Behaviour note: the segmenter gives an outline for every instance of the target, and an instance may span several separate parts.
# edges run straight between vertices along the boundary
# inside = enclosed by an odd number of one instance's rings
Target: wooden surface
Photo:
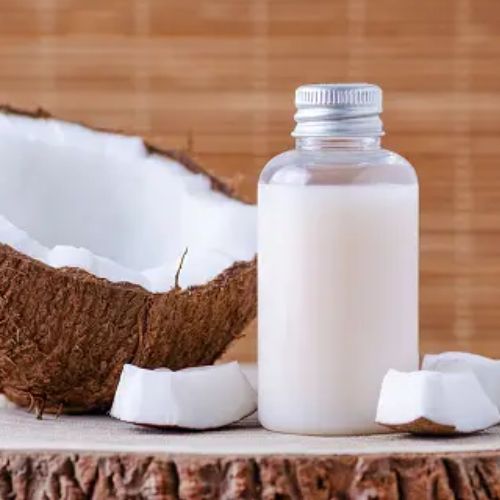
[[[0,408],[0,498],[88,498],[229,499],[262,499],[401,498],[420,500],[428,498],[456,499],[498,498],[500,479],[500,431],[497,427],[483,434],[453,439],[426,439],[400,435],[385,435],[358,437],[308,437],[270,433],[258,427],[252,419],[229,428],[208,432],[161,431],[136,427],[116,421],[104,416],[64,416],[39,420],[24,411]]]
[[[0,100],[22,107],[42,106],[65,118],[88,121],[94,125],[119,128],[143,135],[159,144],[188,150],[216,173],[232,180],[250,199],[254,198],[257,175],[268,158],[291,145],[293,88],[302,82],[367,80],[379,83],[385,90],[386,145],[407,156],[417,168],[422,188],[422,274],[421,315],[423,350],[466,349],[500,357],[500,2],[496,0],[335,0],[211,0],[0,0]],[[232,355],[252,360],[255,346],[253,333],[233,348]]]
[[[49,453],[66,452],[103,454],[108,453],[134,454],[138,453],[201,456],[272,456],[276,455],[291,456],[305,455],[310,456],[349,456],[418,454],[424,456],[439,454],[497,454],[500,462],[500,425],[475,435],[442,438],[438,437],[414,437],[408,434],[388,434],[386,428],[380,427],[382,434],[363,436],[302,436],[271,432],[260,427],[255,415],[226,428],[210,431],[163,430],[139,427],[101,415],[63,415],[58,418],[48,414],[41,420],[36,419],[34,413],[28,413],[25,409],[1,408],[0,413],[0,452],[26,452]]]

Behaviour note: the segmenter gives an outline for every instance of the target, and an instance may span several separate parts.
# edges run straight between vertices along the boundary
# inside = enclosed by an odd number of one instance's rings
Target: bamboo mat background
[[[379,83],[385,90],[386,145],[408,157],[419,173],[422,199],[421,318],[423,350],[464,349],[500,356],[500,2],[496,0],[255,0],[0,0],[0,101],[27,108],[41,106],[62,117],[120,129],[146,136],[160,145],[188,150],[213,172],[231,180],[249,199],[254,199],[256,178],[266,159],[291,145],[293,90],[299,83],[321,81],[370,81]],[[253,331],[232,348],[231,354],[248,361],[254,357],[255,339]]]

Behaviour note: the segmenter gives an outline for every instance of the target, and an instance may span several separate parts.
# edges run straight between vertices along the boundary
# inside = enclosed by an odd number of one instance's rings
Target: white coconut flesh
[[[500,409],[500,361],[485,357],[475,354],[463,352],[445,352],[438,354],[431,354],[425,355],[422,364],[423,370],[428,370],[442,372],[458,372],[469,371],[475,374],[483,389],[495,405]]]
[[[128,364],[124,366],[110,413],[114,418],[137,424],[164,427],[175,427],[200,430],[222,427],[242,419],[256,410],[256,393],[241,370],[237,361],[219,365],[192,368],[176,371],[166,369],[148,370]]]
[[[457,433],[470,433],[486,429],[500,422],[500,415],[496,407],[484,392],[479,382],[473,373],[469,372],[443,373],[423,370],[414,372],[400,372],[396,370],[390,370],[383,379],[377,410],[376,421],[380,424],[393,427],[408,425],[408,431],[412,430],[411,424],[423,419],[437,425],[435,430],[439,431],[439,426],[453,430]]]
[[[172,288],[182,254],[188,249],[179,278],[180,287],[206,283],[235,262],[252,260],[256,252],[255,207],[235,200],[211,189],[210,181],[205,175],[193,173],[178,162],[148,151],[140,138],[95,131],[82,126],[51,119],[34,118],[0,113],[0,241],[33,258],[56,268],[65,267],[80,268],[113,282],[129,282],[137,284],[152,292],[163,292]]]

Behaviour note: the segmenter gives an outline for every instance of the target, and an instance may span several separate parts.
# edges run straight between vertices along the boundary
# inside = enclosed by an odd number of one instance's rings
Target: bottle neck
[[[334,136],[322,137],[315,137],[307,136],[305,137],[296,137],[295,143],[298,150],[304,150],[308,151],[315,150],[370,150],[380,149],[381,145],[381,140],[379,136],[355,137],[338,137]]]

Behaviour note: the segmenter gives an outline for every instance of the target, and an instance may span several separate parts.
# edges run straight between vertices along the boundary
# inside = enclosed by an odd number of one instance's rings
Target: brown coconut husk
[[[465,433],[458,431],[455,426],[437,423],[424,417],[421,417],[410,422],[398,424],[387,424],[379,422],[380,425],[383,425],[397,432],[408,433],[425,436],[427,435],[442,436],[448,436],[452,435],[465,434]]]
[[[106,412],[110,407],[123,364],[130,363],[147,368],[167,367],[174,370],[213,363],[256,315],[256,260],[236,263],[205,285],[181,289],[177,287],[166,293],[151,293],[139,286],[128,283],[113,283],[76,268],[55,269],[31,258],[6,245],[0,244],[0,384],[6,396],[20,406],[32,409],[40,415],[44,412],[57,413]],[[173,158],[192,171],[208,175],[214,189],[232,196],[231,188],[207,172],[183,153],[164,151],[146,144],[150,151]],[[2,105],[0,112],[21,114],[41,119],[51,117],[46,111],[25,112]]]

